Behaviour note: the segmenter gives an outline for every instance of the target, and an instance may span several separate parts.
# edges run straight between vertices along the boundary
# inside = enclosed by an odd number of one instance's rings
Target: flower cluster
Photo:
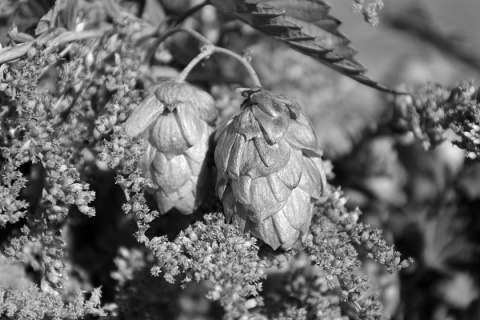
[[[94,135],[94,118],[111,104],[126,104],[135,99],[134,82],[137,72],[132,70],[138,62],[138,54],[124,42],[126,25],[120,22],[116,29],[99,40],[87,43],[79,41],[71,45],[61,56],[52,50],[53,46],[48,37],[32,44],[26,56],[14,62],[2,64],[0,87],[3,105],[0,117],[1,148],[0,225],[9,227],[4,237],[9,237],[8,243],[2,244],[2,251],[10,264],[31,268],[33,283],[23,287],[9,288],[0,285],[8,310],[1,310],[0,314],[6,313],[19,318],[42,319],[46,316],[56,318],[75,318],[90,314],[98,314],[100,299],[99,290],[92,292],[92,301],[85,300],[80,291],[71,294],[61,289],[69,284],[70,265],[66,255],[66,238],[60,231],[68,228],[72,213],[79,212],[91,217],[96,213],[91,204],[96,196],[86,181],[92,170],[88,168],[95,161],[92,155],[103,137]],[[97,65],[84,63],[89,53],[98,56]],[[101,94],[96,89],[109,91]],[[69,307],[70,299],[75,299]],[[111,60],[113,54],[118,58]]]
[[[261,280],[265,277],[258,253],[255,239],[245,234],[234,225],[226,224],[222,214],[210,214],[204,216],[205,222],[198,222],[179,234],[174,242],[170,242],[164,237],[152,239],[148,245],[157,259],[157,265],[152,269],[152,273],[157,275],[163,272],[166,279],[172,281],[181,276],[182,283],[186,284],[193,281],[209,280],[209,291],[207,295],[210,299],[219,301],[226,311],[226,319],[236,319],[243,315],[249,314],[249,309],[262,305],[262,300],[258,295],[261,288]]]
[[[447,130],[451,130],[458,136],[451,138],[452,143],[465,150],[468,157],[475,158],[480,155],[480,126],[478,125],[480,120],[480,114],[478,110],[478,92],[471,82],[465,82],[460,85],[448,88],[443,87],[435,84],[429,84],[422,87],[413,95],[400,95],[395,97],[392,123],[393,127],[402,131],[412,132],[416,139],[422,142],[425,148],[429,149],[437,145],[448,138]]]
[[[354,244],[363,245],[373,258],[393,272],[407,265],[383,239],[380,232],[358,222],[358,211],[348,212],[344,207],[345,198],[338,190],[328,190],[322,157],[312,125],[298,103],[282,95],[261,88],[255,72],[245,59],[227,49],[208,44],[174,81],[165,81],[147,88],[145,99],[141,102],[141,88],[147,87],[155,72],[140,72],[141,61],[145,62],[140,47],[156,37],[163,41],[174,23],[166,18],[157,29],[118,9],[116,2],[84,2],[85,6],[102,7],[102,12],[85,11],[77,17],[77,1],[58,2],[39,24],[38,37],[29,42],[0,51],[0,59],[8,59],[0,67],[0,167],[0,228],[8,227],[0,236],[0,317],[20,319],[70,319],[103,315],[100,289],[92,289],[93,278],[108,282],[93,272],[83,270],[78,258],[83,245],[104,248],[113,244],[77,235],[78,226],[86,221],[102,232],[101,218],[116,231],[134,220],[137,226],[135,237],[143,249],[124,249],[116,260],[118,272],[103,271],[118,282],[106,289],[120,305],[111,309],[111,318],[135,316],[127,309],[137,302],[142,307],[150,304],[139,301],[152,291],[137,292],[140,281],[147,282],[146,269],[155,276],[164,275],[155,294],[163,295],[162,305],[168,305],[171,293],[199,282],[203,296],[222,306],[225,319],[264,318],[268,316],[279,318],[377,319],[379,302],[366,292],[366,279],[358,275],[361,266]],[[246,65],[255,87],[242,90],[246,98],[239,113],[218,130],[214,142],[217,116],[214,99],[207,93],[209,85],[202,81],[200,89],[183,81],[198,62],[214,53],[226,54]],[[454,121],[454,128],[469,149],[478,143],[477,116],[472,104],[463,103],[464,108],[451,109],[445,117],[469,119],[467,128]],[[285,282],[278,291],[261,294],[263,282],[269,272],[282,274]],[[107,189],[117,189],[114,208],[108,206],[110,200],[96,182],[104,175],[116,175]],[[209,192],[215,181],[214,165],[218,170],[216,189],[225,214],[210,204]],[[378,1],[361,9],[374,22],[374,12],[382,3]],[[113,210],[121,206],[126,215],[121,222]],[[279,269],[280,253],[289,263],[288,269]],[[308,256],[300,268],[297,264],[302,248]],[[2,273],[18,276],[16,284],[6,280]],[[418,112],[420,118],[437,119],[435,114]],[[160,213],[154,210],[155,204],[144,191],[153,193]],[[189,215],[164,214],[173,209]],[[89,300],[80,289],[91,290]],[[188,219],[188,226],[180,224],[180,219]],[[92,219],[98,209],[103,216]]]
[[[446,118],[449,124],[449,128],[457,135],[457,139],[453,140],[453,143],[459,147],[467,151],[467,156],[471,158],[476,158],[480,157],[480,117],[479,104],[480,102],[479,89],[475,90],[475,95],[471,95],[472,91],[472,86],[461,88],[460,94],[455,107],[447,111]]]
[[[361,276],[361,265],[357,251],[353,245],[357,244],[363,246],[368,253],[368,257],[386,266],[389,272],[393,272],[409,266],[412,260],[400,260],[400,253],[386,243],[380,231],[357,221],[361,213],[358,209],[350,213],[345,207],[346,199],[341,191],[331,188],[328,192],[326,201],[316,208],[312,222],[311,235],[304,241],[305,249],[313,263],[319,266],[328,274],[327,278],[333,283],[338,283],[342,291],[341,297],[351,305],[351,312],[361,319],[379,319],[381,315],[381,305],[376,296],[368,293],[368,278]]]
[[[0,305],[0,315],[4,316],[10,319],[29,320],[41,320],[46,318],[59,319],[68,317],[73,318],[81,318],[88,314],[101,316],[105,314],[100,307],[101,301],[101,293],[99,288],[93,290],[89,299],[86,299],[81,291],[77,289],[74,290],[66,289],[71,297],[69,303],[64,302],[62,296],[55,292],[45,290],[45,287],[37,287],[28,277],[21,265],[17,263],[11,263],[0,254],[0,299],[2,303]]]
[[[350,213],[345,207],[347,200],[342,191],[337,189],[331,188],[328,195],[328,200],[319,207],[321,214],[333,222],[336,228],[348,235],[350,242],[362,245],[368,252],[368,257],[373,259],[381,264],[386,266],[390,273],[408,267],[412,261],[410,259],[404,260],[400,260],[400,253],[395,251],[393,247],[387,244],[381,233],[381,231],[358,221],[361,212],[358,208]]]
[[[393,126],[399,130],[412,132],[416,139],[420,141],[426,149],[430,149],[445,140],[445,131],[444,124],[445,112],[442,103],[448,99],[449,92],[438,85],[431,85],[423,87],[415,96],[407,95],[400,95],[395,97],[395,103],[393,119]]]
[[[352,4],[352,8],[356,13],[360,13],[363,15],[366,22],[373,26],[377,26],[379,22],[378,11],[382,9],[384,6],[383,0],[376,0],[372,2],[365,4],[365,0],[354,0],[354,3]]]
[[[269,319],[303,319],[348,320],[348,317],[343,315],[342,302],[337,292],[337,288],[331,285],[327,277],[327,273],[318,268],[310,265],[310,261],[302,255],[290,263],[289,269],[283,276],[283,281],[279,283],[277,288],[268,294],[265,300],[265,308]],[[288,297],[287,302],[278,297]]]

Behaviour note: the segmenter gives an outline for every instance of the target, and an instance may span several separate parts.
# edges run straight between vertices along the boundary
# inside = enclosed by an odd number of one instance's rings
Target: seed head
[[[206,162],[209,138],[212,133],[217,114],[213,98],[207,93],[188,84],[171,81],[166,81],[156,86],[152,92],[133,112],[125,124],[125,131],[130,137],[142,136],[147,143],[145,153],[140,162],[141,167],[146,177],[152,180],[156,186],[153,190],[160,212],[165,213],[174,207],[184,214],[189,214],[196,208],[208,194],[211,167]]]
[[[247,98],[242,105],[242,111],[223,126],[216,135],[215,162],[218,170],[216,190],[222,202],[227,220],[233,220],[245,231],[262,240],[273,248],[291,249],[298,240],[307,235],[312,216],[313,200],[320,198],[325,188],[326,181],[319,148],[311,123],[298,104],[284,96],[257,88],[244,90]]]

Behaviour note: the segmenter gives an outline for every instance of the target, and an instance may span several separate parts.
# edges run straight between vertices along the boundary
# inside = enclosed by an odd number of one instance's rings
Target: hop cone
[[[312,201],[321,197],[326,182],[316,137],[311,124],[299,105],[286,97],[263,90],[248,89],[244,92],[249,96],[242,105],[241,112],[228,122],[216,135],[215,162],[218,170],[217,183],[217,192],[223,204],[226,218],[237,222],[241,229],[262,240],[273,248],[291,249],[298,240],[307,234],[311,222],[313,206]]]
[[[217,116],[213,98],[207,93],[188,84],[171,81],[167,81],[156,86],[154,90],[133,112],[126,122],[125,131],[131,137],[142,135],[147,144],[145,152],[140,164],[146,176],[154,182],[156,188],[153,190],[160,212],[164,213],[174,208],[185,214],[191,213],[202,201],[208,194],[211,173],[206,161],[209,137],[213,131],[213,126]]]

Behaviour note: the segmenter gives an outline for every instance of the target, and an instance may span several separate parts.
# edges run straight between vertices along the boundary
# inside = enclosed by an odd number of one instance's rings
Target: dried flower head
[[[166,81],[156,86],[153,91],[133,112],[125,124],[125,131],[130,137],[142,136],[147,144],[145,152],[140,164],[145,175],[155,183],[154,193],[160,212],[164,213],[174,208],[185,214],[191,213],[202,201],[208,193],[208,185],[210,178],[210,169],[206,162],[209,137],[212,133],[217,114],[213,98],[207,93],[188,84],[174,81]]]
[[[228,122],[216,135],[215,162],[218,170],[217,183],[217,192],[223,204],[227,220],[233,219],[243,230],[262,240],[273,248],[291,249],[298,240],[307,234],[312,217],[313,199],[319,199],[324,191],[326,181],[319,148],[311,123],[298,104],[284,96],[257,88],[244,90],[247,97],[242,106],[241,112]]]

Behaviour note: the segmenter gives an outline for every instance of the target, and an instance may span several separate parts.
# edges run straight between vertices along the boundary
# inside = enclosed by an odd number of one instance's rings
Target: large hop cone
[[[311,221],[314,200],[320,198],[324,190],[326,181],[317,141],[311,123],[298,104],[283,96],[259,89],[248,89],[243,92],[249,97],[242,103],[241,112],[223,126],[216,134],[215,161],[218,170],[217,183],[217,193],[223,203],[226,219],[236,221],[241,229],[262,240],[273,248],[291,249],[296,242],[307,234]]]
[[[151,179],[155,185],[154,193],[160,212],[164,213],[174,208],[185,214],[191,213],[202,201],[207,195],[211,178],[210,166],[206,162],[209,137],[212,133],[217,114],[213,98],[207,93],[188,84],[171,81],[166,81],[155,87],[153,92],[136,108],[126,122],[125,131],[131,137],[142,135],[147,144],[145,153],[140,163],[146,177]]]

